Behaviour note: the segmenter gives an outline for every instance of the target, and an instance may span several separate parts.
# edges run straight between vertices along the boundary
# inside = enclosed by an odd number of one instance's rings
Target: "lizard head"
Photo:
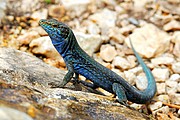
[[[59,43],[65,41],[68,37],[70,32],[70,28],[65,24],[61,22],[56,21],[58,20],[52,19],[47,20],[45,19],[41,19],[39,22],[39,24],[48,34],[51,39],[53,44],[56,45],[54,44]]]

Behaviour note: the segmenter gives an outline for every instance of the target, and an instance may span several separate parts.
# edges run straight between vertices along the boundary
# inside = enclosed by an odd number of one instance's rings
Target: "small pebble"
[[[149,105],[150,110],[152,111],[157,110],[157,109],[162,107],[163,103],[162,105],[162,102],[156,102],[154,103]]]
[[[136,83],[136,85],[139,90],[143,90],[147,88],[148,83],[147,82],[146,76],[137,76]]]
[[[123,70],[131,68],[131,65],[128,60],[122,57],[118,56],[116,56],[113,61],[113,65],[118,68],[123,69]]]
[[[172,70],[175,72],[173,73],[177,73],[180,74],[180,62],[177,62],[172,64]]]
[[[115,47],[108,44],[104,45],[102,45],[100,49],[100,57],[104,60],[108,62],[110,62],[114,59],[117,54],[117,50],[116,52]]]
[[[164,83],[156,83],[157,87],[157,94],[159,95],[160,94],[164,94],[166,91],[166,84]]]
[[[169,74],[170,74],[168,69],[166,68],[154,68],[152,71],[153,74],[156,80],[156,81],[161,82],[162,82],[168,79],[169,78]]]
[[[168,114],[169,112],[169,107],[167,106],[163,106],[165,107],[162,107],[152,112],[153,115],[156,115],[157,112],[160,113]]]

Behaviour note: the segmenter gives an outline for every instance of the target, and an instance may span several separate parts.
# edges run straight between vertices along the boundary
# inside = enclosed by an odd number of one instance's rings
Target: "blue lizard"
[[[63,79],[63,82],[59,84],[54,84],[53,87],[64,87],[71,79],[75,74],[75,79],[78,79],[79,74],[85,77],[91,81],[93,82],[91,83],[83,81],[79,81],[84,85],[90,87],[94,89],[98,87],[100,87],[111,93],[117,94],[118,100],[121,104],[127,105],[127,100],[131,101],[136,103],[143,104],[151,100],[154,96],[156,92],[156,83],[152,74],[150,70],[143,61],[142,59],[135,50],[131,42],[130,40],[130,42],[132,49],[138,61],[142,67],[144,72],[145,72],[148,82],[148,84],[147,88],[143,91],[141,91],[137,89],[131,85],[125,80],[114,72],[97,62],[93,59],[83,50],[81,48],[78,44],[76,39],[71,29],[65,24],[54,19],[51,19],[47,20],[43,19],[39,21],[40,26],[46,31],[51,39],[52,43],[56,49],[63,58],[66,64],[68,71],[68,72]]]

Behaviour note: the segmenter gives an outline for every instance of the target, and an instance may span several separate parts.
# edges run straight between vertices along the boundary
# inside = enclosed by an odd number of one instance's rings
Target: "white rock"
[[[179,82],[180,80],[180,75],[178,74],[173,74],[171,75],[169,80],[175,81]]]
[[[109,29],[115,27],[115,22],[117,17],[117,13],[106,8],[102,10],[98,12],[97,12],[94,14],[90,16],[89,17],[90,20],[96,22],[94,23],[98,24],[101,30],[101,34],[103,35],[107,35],[109,33]]]
[[[124,71],[124,74],[125,78],[128,82],[129,83],[132,85],[135,85],[135,81],[137,78],[133,72],[129,71]]]
[[[167,85],[166,90],[168,94],[175,94],[176,93],[178,88],[178,84],[177,81],[175,81],[167,80],[166,83],[166,87]]]
[[[173,88],[177,87],[178,84],[177,81],[167,80],[166,82],[166,86],[171,87],[169,88]]]
[[[140,11],[142,11],[144,7],[148,1],[146,0],[133,0],[133,5],[135,8],[135,10]]]
[[[48,15],[48,10],[44,8],[43,9],[33,12],[32,16],[31,14],[31,18],[32,18],[37,21],[39,21],[41,19],[47,19]]]
[[[135,29],[131,35],[128,37],[130,37],[133,44],[133,45],[138,53],[148,58],[150,58],[156,55],[162,54],[163,53],[169,49],[170,41],[170,36],[165,32],[156,27],[155,25],[151,24],[145,24],[143,27]],[[127,43],[130,48],[129,39],[130,38],[126,38],[126,40],[125,38],[126,45]]]
[[[108,44],[104,45],[102,45],[100,49],[100,57],[104,60],[108,62],[112,61],[115,57],[117,54],[117,50],[116,52],[115,47]]]
[[[167,106],[163,106],[165,107],[161,107],[161,108],[156,110],[151,113],[154,115],[156,115],[156,113],[161,113],[168,114],[169,112],[169,107]]]
[[[154,103],[149,105],[150,110],[152,111],[157,110],[157,109],[162,107],[163,103],[162,105],[162,102],[158,101],[160,102],[156,102]]]
[[[139,90],[143,90],[147,88],[148,83],[146,77],[147,76],[137,76],[136,83],[136,85]]]
[[[138,64],[136,62],[137,58],[133,55],[129,55],[128,57],[127,55],[127,60],[128,60],[132,67],[134,67]]]
[[[87,30],[87,31],[89,34],[93,34],[96,35],[100,33],[100,28],[95,24],[91,21],[86,21],[82,23],[82,24],[86,26]]]
[[[180,30],[180,22],[175,20],[171,20],[171,21],[163,26],[163,28],[165,31],[174,30]]]
[[[69,14],[69,16],[73,18],[77,16],[79,16],[84,12],[87,10],[88,6],[91,2],[91,0],[61,0],[61,1],[63,5],[67,11],[67,14]]]
[[[40,37],[38,32],[34,31],[29,31],[31,32],[26,32],[26,33],[22,35],[17,38],[17,41],[20,47],[22,45],[27,45],[34,39]]]
[[[178,63],[173,63],[172,66],[172,70],[175,72],[173,73],[177,73],[180,74],[180,62],[176,62]]]
[[[113,65],[118,68],[123,69],[123,70],[131,68],[131,65],[128,60],[122,57],[118,56],[116,56],[113,61]]]
[[[0,22],[3,17],[4,19],[5,13],[6,8],[7,9],[6,5],[7,7],[7,1],[5,0],[1,0],[0,3]]]
[[[32,50],[32,53],[37,54],[45,55],[46,57],[55,59],[60,58],[60,56],[58,52],[56,50],[51,42],[50,38],[48,37],[50,36],[44,36],[46,37],[42,37],[32,40],[30,44],[29,45]]]
[[[152,71],[153,74],[157,82],[158,81],[162,81],[160,82],[167,80],[169,77],[169,73],[170,75],[169,70],[170,69],[164,68],[154,68]]]
[[[26,113],[13,108],[2,106],[0,108],[0,112],[1,120],[33,120],[33,118],[31,117]]]
[[[98,35],[89,34],[85,34],[80,32],[74,32],[78,42],[82,49],[86,52],[87,52],[91,57],[93,53],[98,50],[102,42],[102,40],[100,36]]]
[[[124,35],[128,34],[133,31],[136,27],[134,25],[130,24],[121,28],[120,29],[120,33]]]
[[[139,104],[133,103],[129,106],[132,108],[138,110],[142,109],[143,104]]]
[[[178,30],[176,33],[175,31],[172,37],[172,42],[176,43],[175,44],[173,52],[174,55],[180,58],[180,33]]]
[[[122,34],[121,35],[118,27],[114,27],[110,29],[109,33],[109,37],[113,40],[118,43],[123,43],[125,38]]]
[[[174,94],[172,95],[171,93],[170,98],[173,104],[175,104],[179,105],[180,103],[180,94]]]
[[[164,94],[160,95],[156,97],[158,101],[159,101],[163,102],[168,103],[170,100],[168,95],[162,95]]]
[[[179,108],[178,113],[180,116],[180,110]]]
[[[156,83],[157,87],[157,94],[162,94],[166,92],[166,84],[164,83]]]
[[[177,90],[177,87],[172,88],[168,87],[166,87],[167,94],[169,95],[176,94]]]
[[[129,71],[135,74],[136,75],[143,72],[142,67],[136,67],[129,70]]]
[[[177,92],[180,92],[180,83],[178,83]]]
[[[156,65],[162,64],[167,65],[173,64],[171,63],[175,62],[175,60],[173,56],[162,55],[164,56],[157,57],[153,59],[151,59],[151,62]]]

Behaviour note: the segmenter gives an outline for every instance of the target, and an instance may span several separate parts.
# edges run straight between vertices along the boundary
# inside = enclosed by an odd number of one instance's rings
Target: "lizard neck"
[[[61,42],[60,43],[58,39],[58,43],[57,40],[53,39],[52,42],[56,49],[61,55],[63,58],[64,58],[69,55],[72,55],[73,54],[72,51],[74,47],[75,46],[79,46],[75,37],[73,33],[71,32],[70,31],[68,38],[64,40]]]

